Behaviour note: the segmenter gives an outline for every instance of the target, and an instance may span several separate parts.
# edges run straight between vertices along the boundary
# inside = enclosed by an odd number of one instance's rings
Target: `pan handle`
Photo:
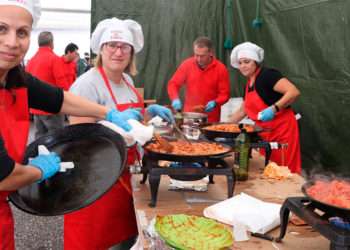
[[[252,236],[263,239],[271,241],[276,241],[276,239],[272,236],[266,234],[256,233],[251,233],[251,237]]]
[[[222,154],[218,155],[214,155],[208,157],[211,159],[221,159],[226,157],[230,157],[232,152],[232,150],[231,150],[229,152]]]

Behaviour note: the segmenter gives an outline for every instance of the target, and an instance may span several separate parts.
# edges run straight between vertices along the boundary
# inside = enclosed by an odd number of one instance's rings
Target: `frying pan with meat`
[[[241,130],[239,129],[237,124],[229,123],[212,123],[210,124],[206,124],[202,126],[201,127],[201,131],[208,139],[221,138],[236,138],[241,132]],[[257,135],[257,133],[261,132],[264,130],[260,127],[255,125],[251,125],[245,124],[244,127],[245,127],[248,134]],[[232,125],[236,125],[235,128],[237,125],[237,129],[234,129],[230,131],[225,131],[217,129],[217,130],[214,128],[228,127]]]
[[[218,158],[223,157],[232,151],[232,148],[226,145],[219,143],[209,141],[205,140],[191,140],[190,144],[172,137],[167,137],[167,141],[171,143],[175,143],[175,150],[176,148],[176,143],[184,143],[181,145],[192,147],[200,147],[204,145],[213,145],[214,148],[218,148],[218,151],[214,152],[208,152],[207,148],[202,153],[198,154],[194,153],[194,154],[188,153],[190,154],[179,154],[175,152],[169,152],[161,150],[155,149],[154,145],[155,141],[151,141],[147,143],[144,147],[146,155],[150,158],[158,160],[164,160],[180,162],[192,162],[203,161],[209,158]]]
[[[307,190],[314,185],[315,185],[315,181],[311,180],[303,184],[302,188],[301,189],[303,193],[315,206],[316,207],[323,211],[328,213],[329,214],[334,216],[338,216],[350,221],[350,209],[345,208],[326,203],[322,201],[316,199],[308,194]]]

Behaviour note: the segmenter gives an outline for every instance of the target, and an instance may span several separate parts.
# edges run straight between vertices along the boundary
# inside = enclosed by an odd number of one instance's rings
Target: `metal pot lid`
[[[29,145],[26,151],[24,161],[26,163],[30,157],[36,157],[38,145],[44,145],[51,151],[55,152],[60,156],[62,161],[73,161],[75,166],[65,172],[59,172],[51,178],[41,183],[35,183],[20,189],[10,194],[9,199],[15,206],[24,211],[35,215],[48,216],[60,215],[74,211],[89,205],[100,197],[111,188],[120,176],[126,163],[126,145],[121,135],[99,124],[90,123],[68,126],[51,134],[40,138]]]

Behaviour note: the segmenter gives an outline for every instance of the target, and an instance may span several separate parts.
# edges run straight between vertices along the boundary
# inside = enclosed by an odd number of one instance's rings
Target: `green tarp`
[[[302,116],[300,123],[303,169],[310,169],[317,167],[349,175],[350,149],[350,133],[348,129],[350,114],[347,110],[350,106],[350,44],[349,18],[350,14],[350,0],[260,0],[260,15],[263,21],[261,28],[253,28],[252,23],[256,15],[257,0],[114,0],[92,0],[92,28],[101,19],[114,16],[122,19],[130,18],[142,23],[145,35],[145,47],[138,57],[139,74],[136,78],[136,85],[145,87],[145,98],[157,98],[160,103],[169,104],[166,88],[167,82],[181,61],[192,54],[192,42],[197,36],[207,35],[216,43],[216,56],[228,66],[231,76],[232,97],[242,96],[245,80],[229,64],[230,50],[225,50],[223,46],[228,34],[233,34],[232,40],[234,45],[246,41],[253,41],[265,49],[265,65],[277,68],[301,90],[301,96],[293,106]],[[231,1],[232,7],[228,9],[227,6]],[[227,10],[233,11],[227,16]],[[230,24],[226,17],[232,19]]]

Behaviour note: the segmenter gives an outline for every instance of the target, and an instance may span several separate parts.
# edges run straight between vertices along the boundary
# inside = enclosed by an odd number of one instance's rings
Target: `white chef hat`
[[[0,5],[12,5],[24,8],[26,10],[32,15],[33,21],[33,25],[31,26],[35,27],[41,15],[41,7],[40,0],[0,0]]]
[[[261,63],[263,61],[264,57],[264,50],[260,47],[253,43],[249,42],[245,42],[240,44],[235,47],[234,48],[231,53],[231,65],[235,68],[239,68],[239,60],[242,58],[246,58],[251,59],[257,62],[257,63]]]
[[[135,53],[138,53],[143,47],[144,43],[144,39],[141,25],[135,21],[131,20],[122,20],[115,18],[106,19],[99,22],[92,34],[91,41],[91,48],[93,52],[97,54],[100,51],[102,44],[113,41],[124,42],[133,46]]]

